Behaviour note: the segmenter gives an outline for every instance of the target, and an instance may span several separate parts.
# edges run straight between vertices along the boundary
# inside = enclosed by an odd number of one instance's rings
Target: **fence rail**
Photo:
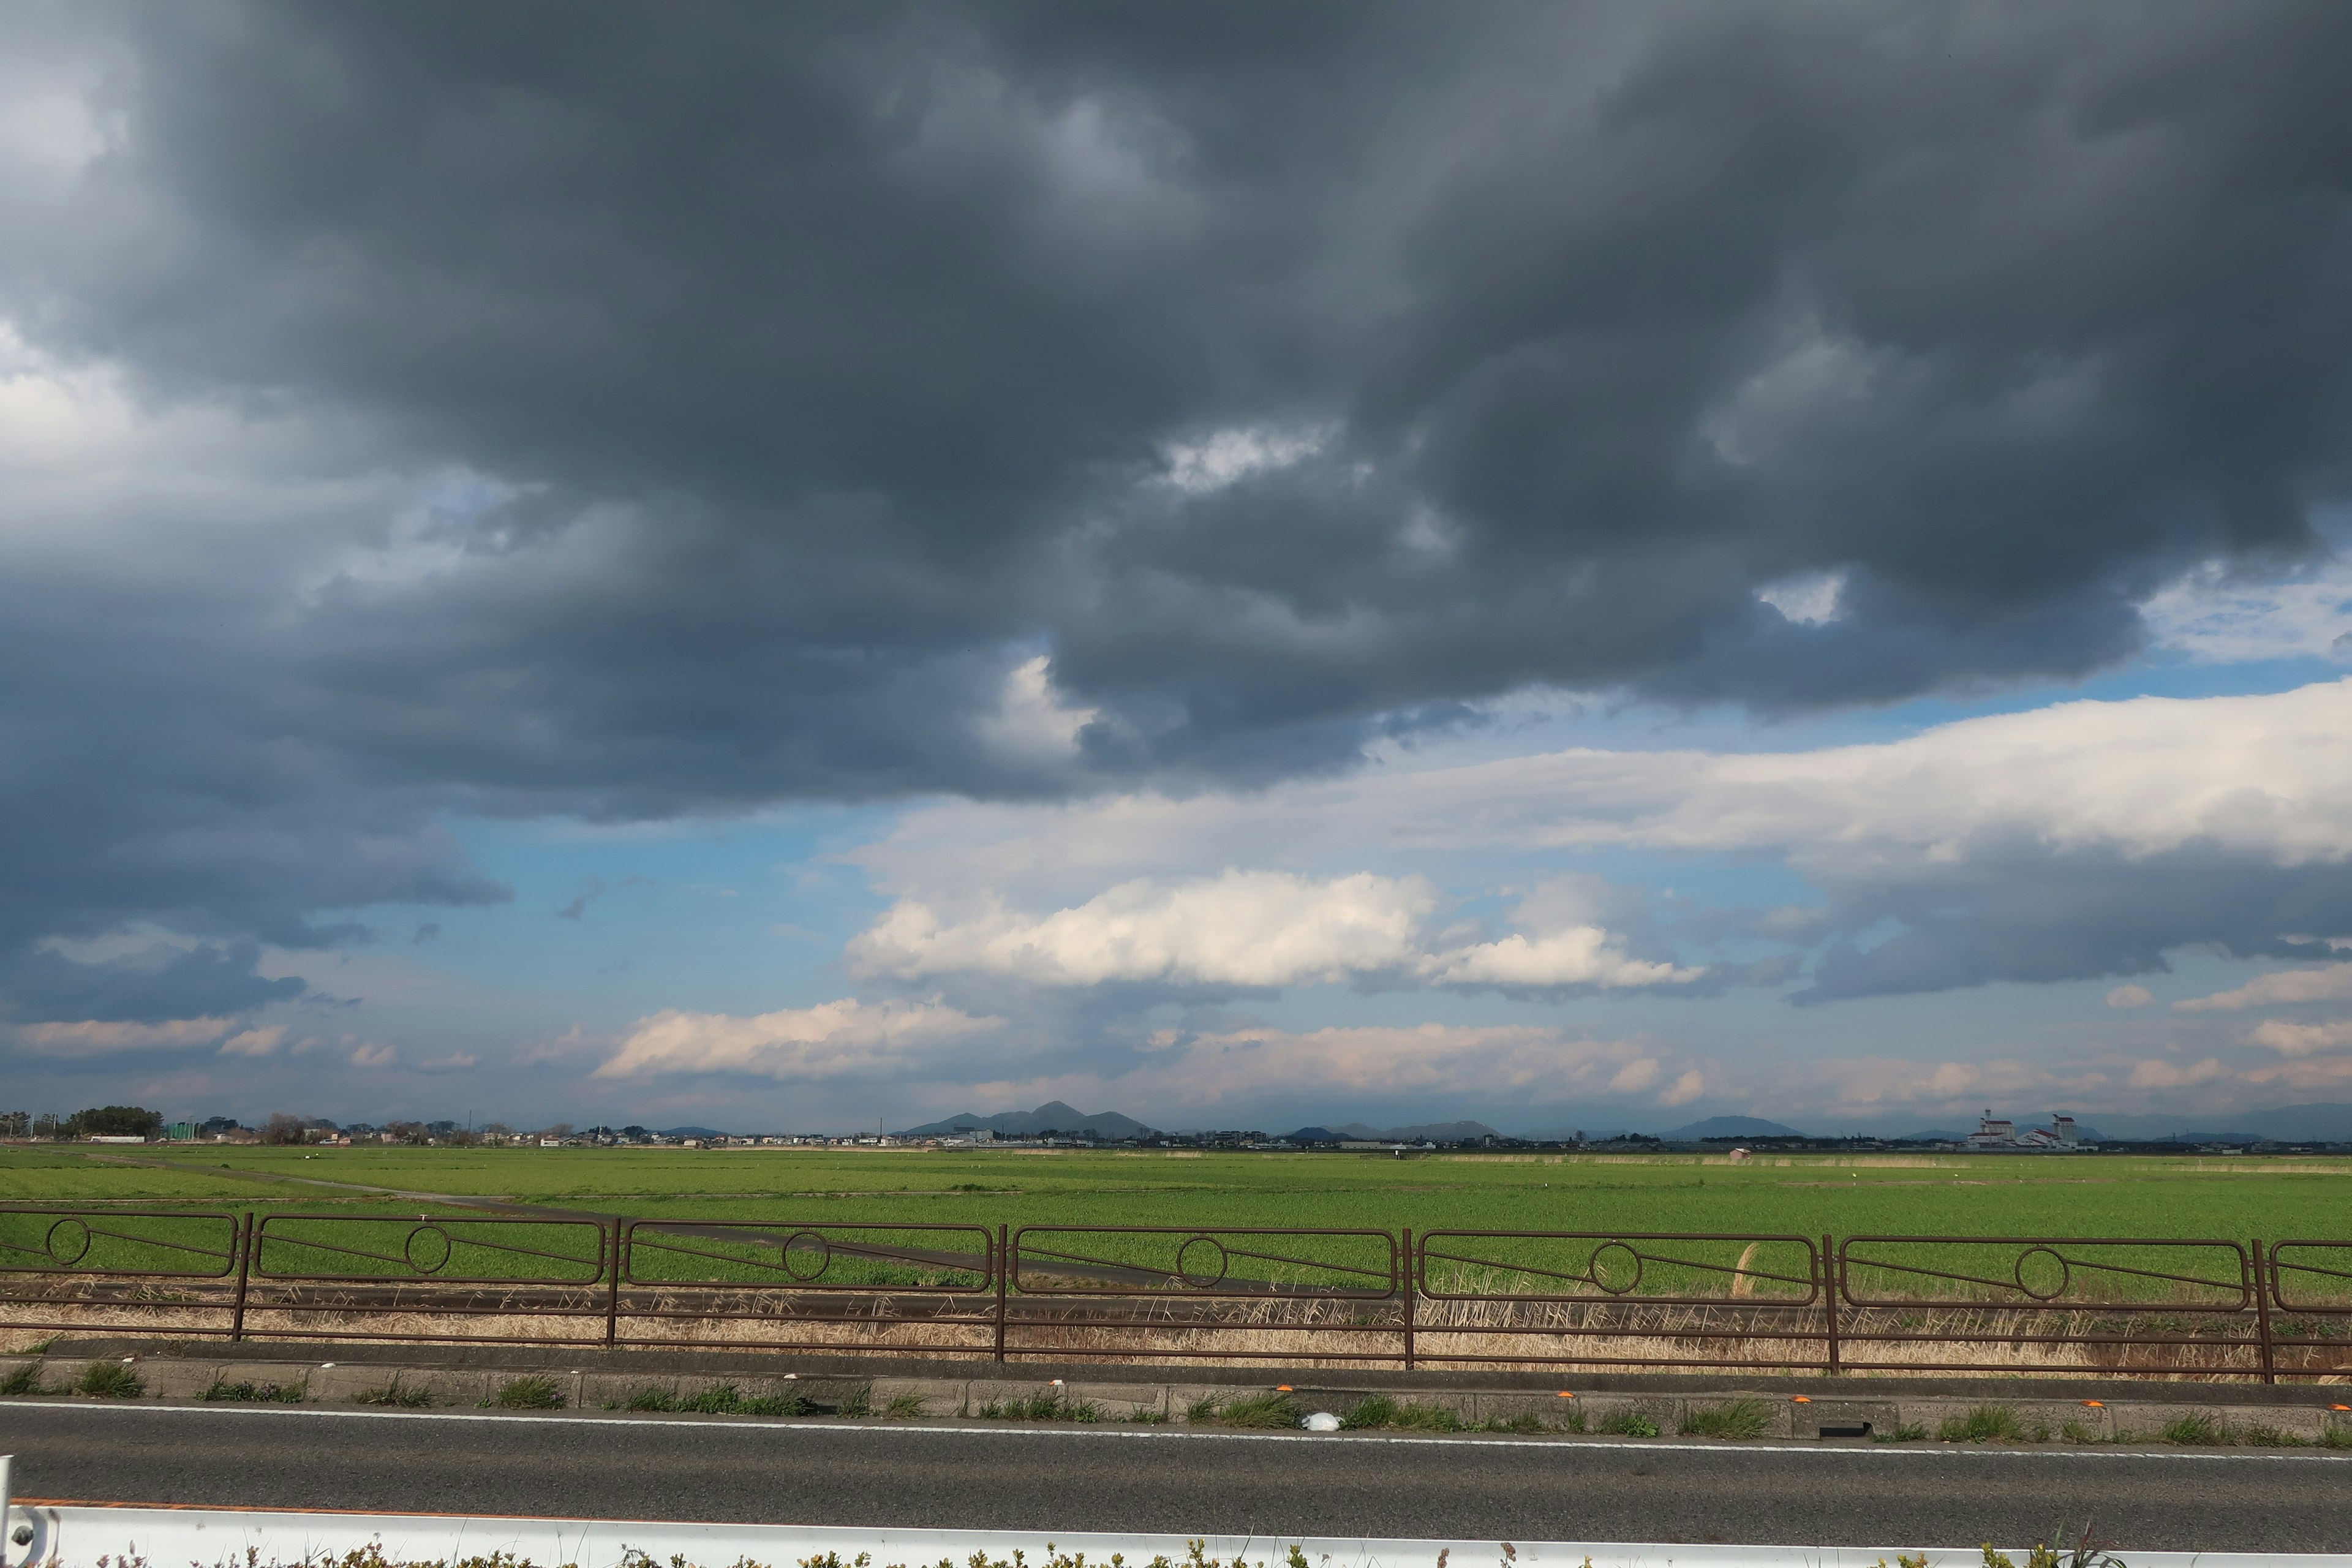
[[[1747,1235],[1594,1231],[1004,1225],[284,1214],[0,1205],[0,1330],[95,1330],[248,1340],[375,1340],[587,1348],[730,1348],[1027,1359],[1667,1369],[1871,1373],[1979,1372],[2289,1380],[2352,1374],[2352,1240]]]

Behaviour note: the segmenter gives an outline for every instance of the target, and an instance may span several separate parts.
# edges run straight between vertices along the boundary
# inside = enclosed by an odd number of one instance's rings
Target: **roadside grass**
[[[1686,1414],[1680,1426],[1680,1435],[1738,1440],[1759,1439],[1766,1435],[1770,1420],[1770,1412],[1762,1401],[1751,1398],[1740,1398],[1719,1405],[1695,1409]]]
[[[925,1414],[925,1402],[921,1396],[911,1394],[894,1394],[883,1411],[884,1419],[920,1419]]]
[[[103,1360],[91,1362],[73,1386],[73,1392],[94,1398],[133,1399],[140,1397],[144,1392],[144,1383],[131,1367],[118,1361]]]
[[[1213,1396],[1195,1401],[1188,1409],[1186,1418],[1189,1423],[1208,1423],[1245,1428],[1286,1428],[1297,1426],[1301,1415],[1288,1394],[1270,1392],[1221,1401]]]
[[[1886,1444],[1925,1441],[1930,1436],[1930,1432],[1923,1423],[1904,1423],[1896,1426],[1887,1432],[1873,1434],[1873,1442]]]
[[[1629,1406],[1613,1413],[1592,1428],[1597,1435],[1644,1437],[1654,1437],[1660,1435],[1660,1429],[1655,1422],[1636,1407]]]
[[[1068,1399],[1058,1391],[1049,1391],[1029,1396],[986,1402],[974,1414],[979,1419],[1017,1421],[1065,1421],[1091,1424],[1102,1420],[1101,1408],[1092,1401]]]
[[[1339,1421],[1342,1430],[1396,1429],[1454,1433],[1474,1429],[1454,1412],[1439,1407],[1398,1401],[1385,1394],[1374,1394],[1361,1401]]]
[[[484,1407],[523,1410],[549,1410],[563,1408],[565,1400],[553,1377],[542,1374],[532,1374],[509,1380],[488,1399],[481,1402]]]
[[[216,1375],[213,1383],[197,1394],[197,1399],[206,1402],[239,1402],[302,1404],[307,1396],[307,1385],[302,1383],[282,1384],[274,1383],[257,1384],[251,1381],[227,1382]]]
[[[352,1395],[352,1402],[363,1405],[404,1408],[425,1408],[439,1403],[430,1389],[403,1384],[396,1371],[386,1384],[360,1391]]]
[[[625,1400],[604,1406],[634,1412],[683,1413],[791,1417],[812,1414],[814,1408],[806,1398],[797,1394],[767,1397],[744,1394],[735,1384],[730,1383],[715,1384],[684,1399],[667,1390],[652,1387],[642,1389]]]
[[[1979,1443],[1997,1442],[2027,1443],[2048,1441],[2049,1432],[2045,1426],[2029,1427],[2015,1408],[2005,1404],[1980,1404],[1965,1415],[1948,1418],[1940,1425],[1937,1435],[1940,1441]]]
[[[40,1363],[31,1362],[20,1366],[0,1380],[0,1396],[25,1396],[37,1395],[45,1392],[40,1381]]]
[[[2221,1422],[2210,1415],[2199,1413],[2182,1416],[2166,1425],[2158,1433],[2159,1440],[2183,1446],[2222,1446],[2232,1442],[2232,1435]]]

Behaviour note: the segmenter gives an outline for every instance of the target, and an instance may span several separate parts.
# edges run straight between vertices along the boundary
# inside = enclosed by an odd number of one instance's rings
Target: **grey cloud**
[[[103,151],[75,178],[0,172],[0,309],[47,353],[119,362],[149,410],[199,407],[297,423],[251,479],[262,494],[320,493],[298,552],[207,545],[202,505],[168,489],[90,500],[183,544],[184,579],[162,586],[119,563],[0,586],[11,752],[0,951],[145,918],[219,940],[345,941],[367,905],[501,900],[435,823],[444,812],[624,817],[737,810],[780,798],[1054,795],[1127,781],[1252,783],[1351,764],[1368,737],[1475,722],[1480,701],[1534,682],[1785,710],[2097,668],[2138,645],[2136,600],[2190,559],[2308,554],[2310,506],[2343,493],[2352,395],[2351,15],[2340,7],[1719,6],[1313,7],[571,6],[560,28],[531,11],[424,4],[23,7],[9,52],[88,95]],[[1041,647],[1086,723],[1066,757],[1005,747],[986,725],[1009,671]],[[1239,429],[1294,433],[1286,460],[1210,489],[1169,483],[1168,452]],[[432,567],[371,574],[333,562],[394,540],[394,495],[456,474],[481,489],[403,538]],[[1847,574],[1838,619],[1804,626],[1758,603],[1759,585],[1828,569]]]
[[[168,1020],[239,1015],[269,1003],[299,997],[308,988],[299,978],[266,979],[253,973],[259,955],[257,944],[247,942],[222,945],[205,944],[184,950],[158,943],[141,952],[97,963],[78,962],[48,950],[20,951],[0,963],[0,1004],[14,1022],[98,1020],[152,1024]]]
[[[2340,866],[2263,867],[2200,847],[2136,859],[2110,854],[2029,854],[1895,877],[1870,885],[1831,883],[1837,929],[1871,934],[1869,946],[1850,933],[1827,943],[1796,1001],[1807,1005],[1852,997],[1929,992],[2003,981],[2033,984],[2168,972],[2167,952],[2200,945],[2237,957],[2322,958],[2332,956],[2327,944],[2280,933],[2352,931],[2352,883]]]

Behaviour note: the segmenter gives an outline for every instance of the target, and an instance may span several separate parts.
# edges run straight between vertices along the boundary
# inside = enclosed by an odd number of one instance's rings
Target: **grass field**
[[[0,1203],[145,1203],[287,1211],[431,1212],[436,1205],[361,1189],[478,1196],[663,1218],[922,1222],[928,1224],[1269,1226],[1682,1231],[1854,1235],[1870,1233],[2176,1237],[2352,1237],[2352,1161],[2108,1157],[1790,1156],[1737,1165],[1701,1156],[1433,1156],[1406,1161],[1375,1156],[1171,1152],[337,1149],[189,1148],[130,1156],[170,1163],[165,1169],[35,1146],[0,1149]]]
[[[2056,1310],[2035,1332],[2100,1333],[2105,1310],[2165,1313],[2164,1333],[2229,1332],[2228,1314],[2250,1312],[2238,1247],[2164,1247],[2163,1240],[2352,1239],[2352,1161],[2125,1157],[1775,1156],[1740,1164],[1699,1156],[1338,1155],[1107,1152],[682,1151],[182,1148],[142,1150],[0,1149],[0,1268],[183,1273],[196,1291],[226,1289],[236,1226],[226,1218],[163,1219],[149,1208],[251,1213],[259,1229],[251,1268],[257,1290],[342,1289],[336,1280],[592,1289],[604,1274],[604,1231],[546,1211],[634,1218],[626,1280],[693,1318],[730,1289],[871,1287],[971,1295],[993,1289],[986,1264],[996,1226],[1022,1230],[1013,1294],[1082,1319],[1089,1298],[1217,1287],[1249,1299],[1214,1309],[1219,1333],[1277,1332],[1284,1292],[1308,1287],[1321,1321],[1344,1326],[1394,1312],[1390,1233],[1409,1226],[1423,1238],[1425,1321],[1513,1333],[1577,1323],[1640,1347],[1773,1307],[1819,1313],[1811,1248],[1755,1236],[2136,1237],[2135,1246],[1850,1245],[1847,1299],[1889,1328],[1986,1332],[1965,1313],[1983,1302]],[[2340,1315],[2352,1301],[2352,1247],[2296,1254],[2289,1304]],[[2095,1367],[2105,1352],[2021,1342],[1996,1352],[2022,1370]],[[1625,1241],[1445,1237],[1446,1230],[1583,1232]],[[141,1309],[101,1279],[91,1309],[127,1324]],[[1359,1228],[1369,1235],[1261,1238],[1235,1233],[1248,1226]],[[1181,1226],[1172,1235],[1100,1235],[1051,1227]],[[453,1202],[463,1197],[530,1206],[504,1219]],[[1733,1239],[1641,1243],[1641,1234],[1722,1234]],[[427,1315],[399,1331],[456,1332]],[[741,1332],[781,1331],[772,1314]],[[1781,1355],[1767,1336],[1749,1359]],[[642,1318],[638,1333],[673,1331]],[[37,1302],[9,1319],[35,1322]]]

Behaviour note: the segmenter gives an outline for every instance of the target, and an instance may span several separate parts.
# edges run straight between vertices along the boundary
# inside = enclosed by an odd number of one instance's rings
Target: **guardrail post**
[[[1409,1372],[1416,1366],[1417,1341],[1414,1241],[1412,1228],[1407,1227],[1402,1233],[1402,1340],[1404,1366]]]
[[[2252,1244],[2252,1264],[2257,1311],[2257,1327],[2262,1379],[2264,1384],[2275,1384],[2274,1343],[2270,1310],[2270,1289],[2275,1279],[2275,1257],[2266,1255],[2264,1243],[2257,1237]]]
[[[993,1360],[1000,1365],[1005,1361],[1008,1279],[1012,1263],[1008,1224],[1001,1223],[998,1228],[993,1330]]]
[[[1832,1237],[1825,1234],[1822,1238],[1819,1271],[1822,1285],[1825,1310],[1827,1372],[1830,1375],[1839,1375],[1842,1370],[1838,1296],[1842,1277]]]
[[[230,1342],[241,1342],[244,1331],[251,1255],[254,1249],[254,1215],[247,1210],[239,1218],[236,1232],[236,1269],[232,1324],[229,1334]]]
[[[605,1317],[604,1347],[608,1352],[615,1348],[617,1329],[617,1310],[623,1273],[625,1268],[623,1250],[625,1218],[615,1215],[612,1223],[610,1268]]]

